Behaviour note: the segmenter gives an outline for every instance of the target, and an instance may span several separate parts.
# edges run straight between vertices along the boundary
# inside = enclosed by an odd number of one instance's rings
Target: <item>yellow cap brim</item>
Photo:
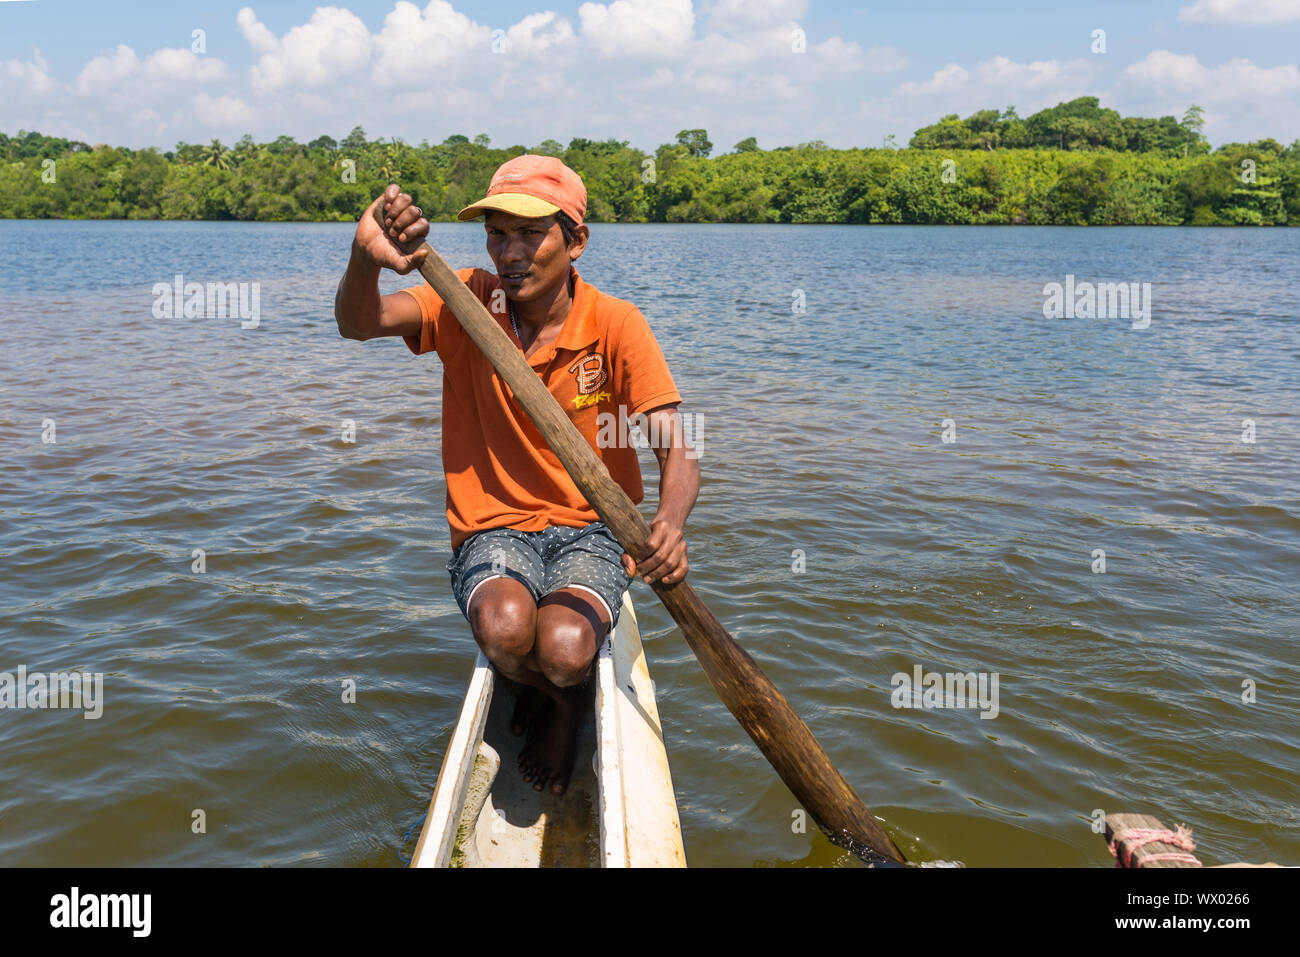
[[[499,211],[528,218],[538,218],[552,215],[559,211],[559,206],[534,196],[517,193],[497,193],[461,210],[457,217],[459,221],[467,221],[483,216],[488,212]]]

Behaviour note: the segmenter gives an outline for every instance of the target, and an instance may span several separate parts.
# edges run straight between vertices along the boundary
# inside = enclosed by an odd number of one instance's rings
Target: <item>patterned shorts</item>
[[[475,590],[486,581],[498,577],[511,577],[523,583],[536,601],[560,589],[578,588],[596,595],[609,614],[612,628],[620,615],[623,595],[633,580],[624,571],[620,560],[625,551],[601,521],[580,528],[553,526],[533,533],[509,528],[490,529],[473,534],[454,550],[447,567],[456,601],[468,620],[468,607]]]

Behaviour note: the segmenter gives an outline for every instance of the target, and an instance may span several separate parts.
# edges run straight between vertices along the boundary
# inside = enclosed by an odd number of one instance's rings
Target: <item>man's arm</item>
[[[700,471],[697,458],[686,443],[683,424],[675,403],[647,411],[649,438],[661,469],[659,505],[651,524],[651,534],[647,542],[653,553],[638,563],[628,555],[623,556],[624,567],[630,575],[639,575],[649,583],[661,580],[666,584],[674,584],[684,579],[688,571],[687,550],[683,529],[698,495]]]
[[[423,242],[428,230],[428,224],[410,198],[394,183],[377,199],[360,219],[353,241],[350,261],[336,293],[335,315],[340,335],[346,338],[363,340],[384,336],[417,336],[421,333],[422,318],[419,306],[413,297],[404,293],[380,296],[377,279],[382,268],[389,268],[404,275],[417,268],[427,255],[425,251],[405,252]],[[389,228],[382,231],[373,217],[374,208],[382,204]]]

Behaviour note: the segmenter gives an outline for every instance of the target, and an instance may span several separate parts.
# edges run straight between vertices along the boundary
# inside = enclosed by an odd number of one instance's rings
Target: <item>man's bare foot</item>
[[[535,775],[535,767],[537,763],[536,752],[546,730],[550,726],[553,703],[551,697],[537,689],[538,693],[534,701],[535,707],[531,714],[531,719],[528,723],[526,740],[519,753],[517,767],[526,782],[531,782]]]
[[[591,703],[593,686],[589,683],[586,687],[574,689],[557,699],[549,698],[550,704],[547,715],[539,727],[537,736],[521,751],[519,766],[525,781],[531,781],[535,791],[542,791],[549,784],[551,793],[557,796],[563,795],[568,785],[574,762],[576,739],[584,715]]]
[[[515,691],[516,699],[510,722],[510,731],[512,735],[521,736],[534,724],[545,709],[546,699],[538,688],[512,681],[511,683]]]

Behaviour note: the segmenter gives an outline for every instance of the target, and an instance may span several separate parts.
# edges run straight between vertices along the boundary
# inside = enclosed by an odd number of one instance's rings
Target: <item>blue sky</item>
[[[1090,94],[1128,115],[1179,115],[1194,101],[1205,108],[1210,141],[1300,138],[1300,0],[1187,0],[1085,4],[921,2],[853,4],[802,0],[625,0],[602,3],[335,0],[336,6],[299,2],[97,3],[72,0],[0,0],[0,131],[23,129],[136,147],[288,133],[303,141],[325,132],[340,138],[358,123],[371,135],[438,142],[451,133],[488,133],[495,145],[614,136],[649,150],[687,127],[705,127],[719,151],[752,134],[764,148],[820,138],[834,146],[879,145],[888,133],[904,144],[915,129],[949,113],[1015,104],[1022,115],[1072,96]],[[1105,31],[1105,53],[1093,51],[1098,29]],[[195,29],[205,31],[202,51],[192,50]]]

